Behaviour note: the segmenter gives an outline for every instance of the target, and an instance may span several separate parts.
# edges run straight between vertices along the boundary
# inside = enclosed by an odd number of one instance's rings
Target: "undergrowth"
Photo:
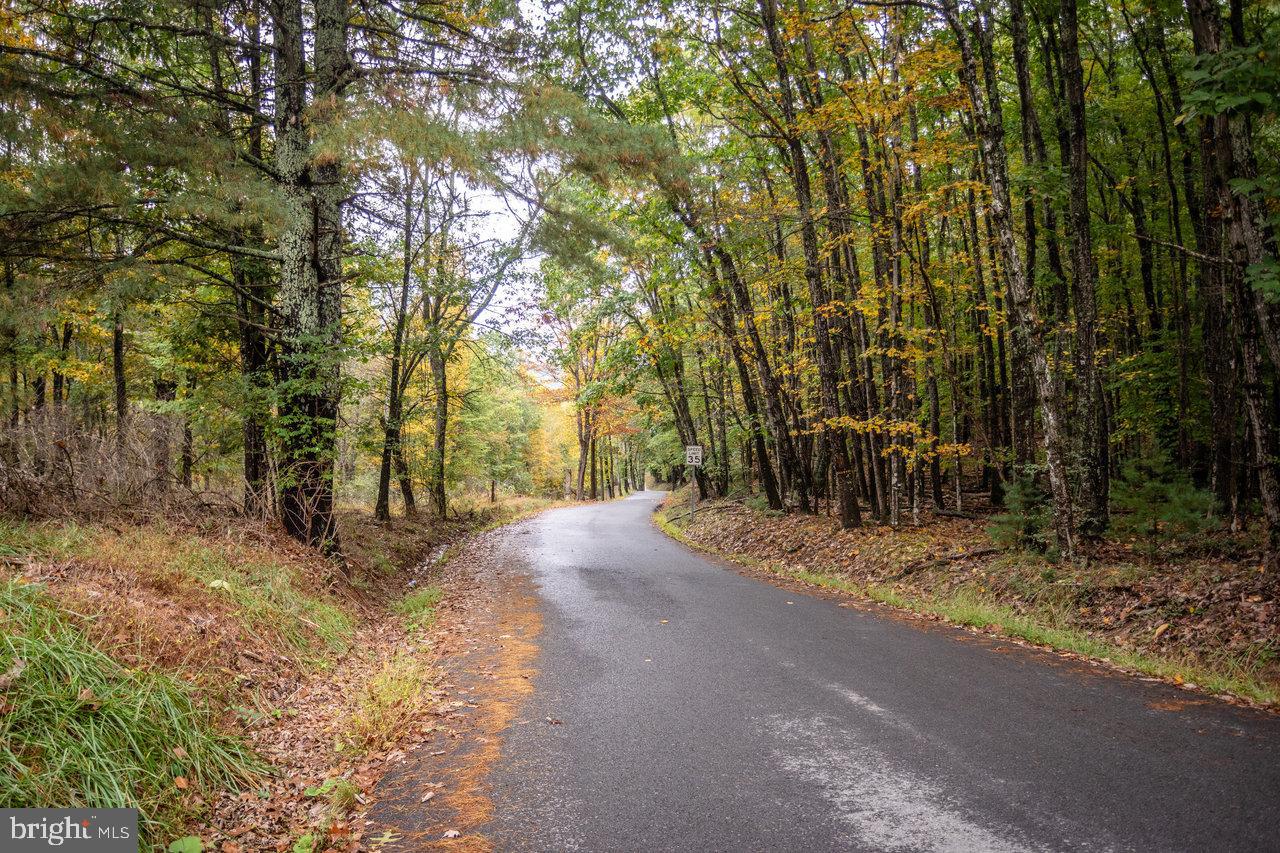
[[[71,523],[55,525],[12,524],[0,520],[0,556],[34,556],[54,560],[73,559],[127,569],[173,595],[181,590],[228,601],[249,634],[280,646],[313,664],[320,664],[324,657],[317,652],[341,652],[348,649],[355,620],[328,595],[313,591],[295,567],[266,548],[257,548],[210,539],[157,526],[135,527],[123,530]]]
[[[443,597],[443,590],[438,586],[432,585],[414,591],[405,596],[395,607],[396,611],[405,618],[406,627],[410,630],[419,630],[428,628],[434,623],[436,616],[436,607]]]
[[[354,625],[352,617],[332,602],[301,591],[293,574],[285,565],[267,560],[231,561],[223,554],[192,542],[192,547],[169,564],[177,570],[228,597],[234,604],[238,614],[251,631],[265,637],[277,636],[296,652],[310,654],[315,651],[314,640],[319,640],[328,651],[339,652],[347,650]]]
[[[382,744],[394,742],[419,715],[429,698],[427,692],[431,686],[430,667],[419,657],[410,652],[401,651],[384,663],[380,671],[359,690],[348,712],[340,722],[335,738],[335,746],[339,752],[364,751]]]
[[[0,582],[0,669],[5,672],[0,693],[0,807],[138,807],[145,836],[154,840],[177,827],[188,811],[185,793],[244,786],[264,769],[236,738],[218,731],[210,711],[198,702],[191,687],[167,675],[126,669],[93,646],[71,617],[59,610],[39,586],[10,580]]]

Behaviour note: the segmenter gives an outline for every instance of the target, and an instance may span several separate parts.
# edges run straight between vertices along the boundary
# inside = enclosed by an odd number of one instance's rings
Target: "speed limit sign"
[[[695,467],[702,466],[703,462],[703,448],[699,445],[690,445],[685,446],[686,456],[686,464]]]

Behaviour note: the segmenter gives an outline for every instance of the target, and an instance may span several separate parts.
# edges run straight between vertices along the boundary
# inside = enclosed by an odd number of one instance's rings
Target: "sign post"
[[[686,445],[685,449],[686,453],[686,464],[690,470],[691,503],[690,520],[692,524],[692,515],[696,512],[698,492],[696,477],[696,469],[703,465],[703,448],[699,445]]]

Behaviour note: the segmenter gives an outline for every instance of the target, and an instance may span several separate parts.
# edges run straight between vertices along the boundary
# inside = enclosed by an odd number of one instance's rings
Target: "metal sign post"
[[[691,497],[690,524],[692,521],[692,516],[696,512],[698,491],[696,476],[696,468],[701,467],[703,463],[703,448],[699,445],[689,445],[684,447],[686,452],[686,464],[689,468],[690,479]]]

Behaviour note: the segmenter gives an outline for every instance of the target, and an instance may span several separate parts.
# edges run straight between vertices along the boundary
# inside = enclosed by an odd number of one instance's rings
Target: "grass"
[[[145,835],[155,841],[177,828],[188,810],[185,793],[237,787],[250,783],[263,768],[236,738],[219,732],[209,710],[198,702],[191,687],[169,676],[126,669],[93,646],[68,614],[59,610],[38,585],[0,581],[0,610],[3,614],[3,630],[0,634],[0,668],[11,683],[0,695],[0,762],[0,807],[138,807]]]
[[[361,688],[348,712],[340,723],[335,745],[340,752],[364,751],[382,744],[394,742],[419,715],[428,698],[427,691],[431,687],[430,667],[413,653],[401,651],[385,662],[380,671]]]
[[[1049,603],[1023,614],[969,589],[924,596],[905,592],[892,586],[862,583],[844,575],[767,563],[742,555],[714,551],[688,538],[680,527],[668,519],[664,510],[654,515],[657,524],[667,535],[693,548],[710,552],[748,567],[759,568],[820,588],[831,589],[915,612],[937,616],[954,623],[994,631],[1002,635],[1112,663],[1119,667],[1182,684],[1193,683],[1213,693],[1228,693],[1264,704],[1280,704],[1280,689],[1256,676],[1266,651],[1250,656],[1224,657],[1210,661],[1194,661],[1183,658],[1159,656],[1120,647],[1071,626],[1061,608]]]
[[[78,552],[90,538],[91,529],[79,525],[72,521],[57,525],[37,525],[0,518],[0,557],[25,557],[30,555],[53,556]]]
[[[438,586],[432,585],[414,591],[405,596],[396,606],[396,612],[405,617],[406,627],[411,630],[418,630],[428,628],[434,623],[436,616],[435,608],[443,598],[443,590]]]
[[[191,547],[170,563],[173,568],[226,596],[234,603],[239,617],[254,632],[263,637],[276,636],[296,652],[307,654],[314,651],[316,639],[330,652],[342,652],[348,648],[354,625],[352,617],[337,605],[323,598],[302,592],[292,571],[284,564],[266,558],[241,562],[229,560],[225,554],[194,542]]]
[[[310,797],[323,798],[329,805],[330,817],[335,819],[340,818],[357,806],[360,788],[348,779],[332,777],[325,780],[321,785],[307,788],[304,792],[305,796]]]
[[[50,559],[76,559],[128,569],[168,594],[176,595],[180,589],[229,601],[248,632],[317,664],[321,662],[315,651],[343,652],[348,649],[354,626],[354,619],[329,596],[312,592],[296,568],[264,547],[250,547],[169,530],[162,525],[129,528],[121,532],[114,529],[69,523],[54,525],[13,524],[0,521],[0,556],[35,556]]]

